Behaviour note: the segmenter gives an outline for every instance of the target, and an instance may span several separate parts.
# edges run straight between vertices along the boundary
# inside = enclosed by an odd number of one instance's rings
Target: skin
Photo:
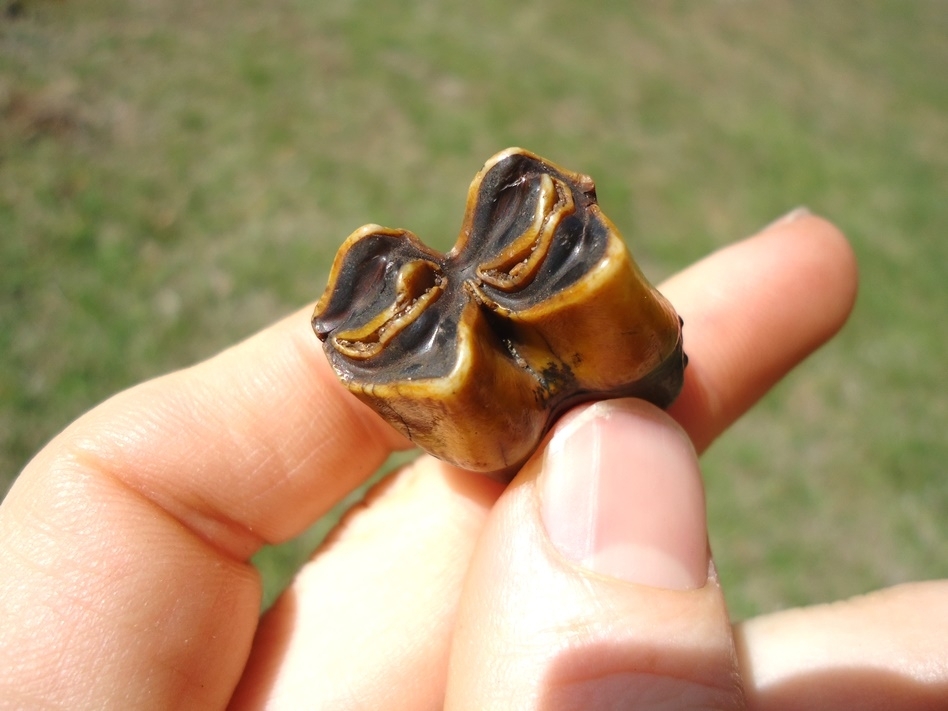
[[[948,695],[948,587],[944,581],[906,585],[830,605],[786,611],[732,626],[709,558],[700,473],[694,453],[703,450],[791,368],[836,332],[851,310],[857,286],[852,250],[834,226],[810,214],[796,213],[688,268],[660,287],[685,318],[689,364],[685,389],[667,415],[632,400],[573,411],[509,487],[424,457],[380,485],[343,522],[266,617],[258,618],[260,582],[248,559],[261,545],[291,539],[374,471],[390,452],[408,445],[337,383],[309,329],[309,308],[199,365],[153,380],[115,396],[69,426],[29,463],[0,509],[0,706],[39,708],[334,708],[371,709],[942,708]],[[582,509],[599,537],[585,537]]]

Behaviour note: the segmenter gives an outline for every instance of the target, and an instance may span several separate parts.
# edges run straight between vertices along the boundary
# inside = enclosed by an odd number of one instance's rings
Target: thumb
[[[722,594],[709,562],[703,490],[696,456],[687,435],[665,413],[640,400],[619,400],[595,403],[561,420],[541,456],[531,460],[494,507],[476,550],[465,584],[452,646],[446,709],[492,709],[737,708],[743,704],[730,624]]]

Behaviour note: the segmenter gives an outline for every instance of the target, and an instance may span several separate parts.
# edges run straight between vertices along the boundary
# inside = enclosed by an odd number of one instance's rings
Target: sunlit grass
[[[367,221],[410,228],[437,247],[447,248],[456,236],[468,182],[485,158],[506,145],[520,145],[595,177],[606,213],[619,225],[649,276],[655,281],[801,203],[828,215],[846,229],[858,252],[863,278],[857,313],[839,339],[795,374],[705,457],[714,553],[736,615],[840,596],[899,581],[948,574],[948,489],[943,482],[948,418],[945,266],[948,262],[948,81],[948,17],[941,2],[602,4],[596,12],[563,2],[414,3],[182,2],[25,2],[21,15],[0,20],[0,467],[7,482],[48,438],[84,410],[121,387],[208,355],[320,295],[335,246],[354,228]],[[285,580],[289,569],[319,538],[257,559],[270,581]]]

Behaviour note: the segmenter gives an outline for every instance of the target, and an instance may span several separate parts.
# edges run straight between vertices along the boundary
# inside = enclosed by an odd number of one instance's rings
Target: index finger
[[[298,534],[377,469],[394,449],[408,447],[407,442],[341,385],[330,368],[309,325],[311,307],[294,314],[204,362],[145,383],[118,394],[73,423],[40,457],[77,458],[89,470],[114,477],[146,496],[204,538],[239,559],[249,556],[261,542],[279,542]]]

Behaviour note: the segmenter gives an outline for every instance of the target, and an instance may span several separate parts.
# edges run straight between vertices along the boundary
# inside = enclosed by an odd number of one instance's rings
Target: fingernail
[[[808,207],[804,206],[799,206],[774,220],[765,226],[761,231],[765,231],[778,226],[792,223],[801,218],[811,215],[812,213]]]
[[[666,413],[641,400],[613,400],[596,403],[563,424],[550,441],[545,452],[539,481],[542,520],[553,545],[567,559],[593,572],[631,582],[669,589],[693,589],[705,585],[709,568],[704,497],[697,460],[689,438]]]

